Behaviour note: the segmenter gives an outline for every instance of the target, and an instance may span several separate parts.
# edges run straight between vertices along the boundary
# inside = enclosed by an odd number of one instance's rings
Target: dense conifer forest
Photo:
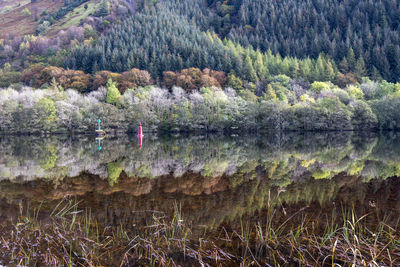
[[[224,1],[175,1],[161,1],[155,5],[148,4],[135,16],[126,20],[107,34],[94,46],[92,54],[87,54],[84,48],[73,55],[67,62],[67,66],[81,68],[91,71],[99,69],[107,69],[115,71],[123,71],[133,67],[148,69],[154,75],[166,70],[179,70],[183,67],[205,67],[227,71],[233,69],[241,76],[246,75],[231,50],[227,50],[202,36],[199,32],[216,32],[221,39],[225,38],[250,49],[258,49],[262,52],[270,51],[275,55],[317,59],[321,54],[332,59],[336,63],[335,70],[344,73],[352,72],[358,77],[369,76],[375,79],[384,79],[396,82],[400,74],[400,51],[399,42],[400,4],[395,1],[357,1],[353,0],[335,1],[268,1],[264,0]],[[119,65],[115,65],[115,61],[125,59]]]

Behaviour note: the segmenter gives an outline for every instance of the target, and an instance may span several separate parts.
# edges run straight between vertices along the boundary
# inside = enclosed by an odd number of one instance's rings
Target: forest
[[[273,76],[273,82],[267,85],[266,92],[259,96],[246,89],[235,89],[228,87],[221,89],[215,86],[205,86],[195,90],[188,90],[175,86],[170,89],[150,85],[126,90],[122,95],[118,88],[118,84],[109,78],[104,86],[87,94],[82,94],[73,89],[64,90],[53,77],[47,89],[37,90],[25,86],[0,91],[0,131],[7,133],[49,133],[90,132],[94,131],[97,119],[102,117],[104,129],[110,133],[135,131],[137,122],[142,121],[146,132],[202,132],[206,131],[223,132],[304,131],[349,130],[392,130],[400,128],[400,117],[396,111],[400,109],[400,85],[386,82],[376,82],[366,79],[359,85],[350,85],[342,89],[329,82],[314,82],[307,87],[294,82],[285,75]],[[200,84],[213,80],[218,81],[211,76],[212,72],[205,70],[187,69],[177,76],[186,76]],[[195,73],[201,74],[200,80],[196,80],[189,75]],[[147,74],[140,71],[131,70],[132,73]],[[129,72],[122,75],[129,76]],[[100,81],[105,79],[99,76]],[[227,83],[231,82],[228,76]]]
[[[311,58],[316,59],[321,54],[330,58],[336,63],[337,70],[345,74],[350,72],[360,76],[369,76],[373,79],[385,79],[389,81],[397,81],[400,73],[399,64],[400,52],[399,41],[400,5],[395,1],[357,1],[353,0],[337,1],[268,1],[264,0],[248,1],[206,1],[197,0],[190,4],[186,1],[161,1],[155,7],[147,6],[133,18],[128,19],[105,35],[93,48],[99,61],[90,60],[90,53],[86,54],[87,58],[81,60],[82,52],[70,57],[67,66],[90,70],[95,67],[119,71],[134,67],[150,70],[153,75],[162,70],[175,70],[184,67],[206,67],[229,72],[232,68],[240,75],[246,75],[231,54],[218,46],[207,44],[199,32],[216,32],[220,38],[230,40],[247,48],[251,47],[262,52],[270,51],[275,55],[279,54],[283,57]],[[112,60],[124,59],[121,66],[113,66]],[[167,47],[172,44],[173,51],[168,51]],[[172,59],[171,65],[165,63]],[[106,64],[101,56],[105,56]]]
[[[400,259],[399,212],[400,180],[400,1],[391,0],[39,0],[0,0],[0,198],[0,266],[72,265],[93,266],[330,266],[352,264],[356,266],[398,266]]]
[[[377,2],[348,0],[326,1],[316,0],[302,1],[230,0],[226,1],[200,0],[147,1],[103,0],[96,3],[78,0],[64,2],[60,8],[51,12],[42,12],[37,19],[38,25],[33,35],[4,34],[0,41],[0,92],[0,132],[81,132],[92,131],[97,117],[104,117],[105,127],[113,131],[131,131],[132,125],[141,120],[149,131],[247,131],[255,132],[269,130],[310,131],[333,130],[387,130],[400,128],[400,121],[395,112],[400,104],[399,63],[399,2],[386,0]],[[57,32],[51,27],[81,7],[92,12],[78,24]]]

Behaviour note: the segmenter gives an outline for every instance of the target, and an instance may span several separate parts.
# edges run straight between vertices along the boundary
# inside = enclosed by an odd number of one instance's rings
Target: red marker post
[[[138,136],[138,141],[140,150],[142,147],[142,137],[143,139],[142,127],[141,123],[139,123]]]

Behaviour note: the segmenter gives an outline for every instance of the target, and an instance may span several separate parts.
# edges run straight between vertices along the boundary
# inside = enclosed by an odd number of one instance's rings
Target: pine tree
[[[367,72],[364,60],[362,56],[360,56],[357,61],[356,63],[355,70],[354,72],[357,78],[360,79],[363,77],[367,76]]]
[[[267,67],[265,66],[263,61],[263,57],[260,51],[258,50],[257,49],[256,55],[256,59],[254,63],[254,68],[257,74],[257,75],[260,79],[264,79],[268,78],[269,74]]]
[[[291,62],[290,67],[290,77],[297,78],[299,77],[300,68],[299,63],[300,62],[296,59],[295,59]]]
[[[267,89],[263,96],[264,99],[267,100],[277,101],[278,99],[275,91],[272,87],[271,84],[268,84]]]
[[[246,79],[251,82],[256,82],[257,80],[257,75],[255,70],[254,69],[253,64],[249,55],[246,55],[244,63],[244,67],[243,71],[244,79]]]
[[[347,57],[347,61],[349,66],[349,71],[354,72],[355,72],[356,60],[353,48],[350,48],[348,51]]]
[[[235,72],[230,72],[227,78],[227,81],[226,86],[234,89],[238,92],[241,92],[239,91],[243,90],[243,83],[240,78],[237,77],[234,73]]]
[[[349,72],[349,65],[347,59],[344,57],[340,63],[339,66],[339,71],[343,73],[345,73]]]
[[[378,81],[382,80],[382,76],[381,76],[379,71],[378,70],[374,65],[372,69],[371,77],[373,80]]]

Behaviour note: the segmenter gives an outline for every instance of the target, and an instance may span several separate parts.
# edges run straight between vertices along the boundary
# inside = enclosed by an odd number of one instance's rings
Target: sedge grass
[[[250,216],[244,216],[225,227],[209,228],[205,231],[195,231],[196,226],[185,221],[181,206],[176,203],[172,216],[158,212],[149,213],[150,222],[145,225],[128,225],[121,223],[114,225],[105,225],[95,217],[91,208],[80,207],[81,203],[73,199],[60,202],[47,216],[50,220],[41,220],[45,213],[42,206],[24,214],[14,226],[1,229],[3,234],[0,240],[0,265],[21,265],[30,266],[39,265],[98,266],[175,266],[179,265],[196,266],[262,266],[266,265],[327,266],[343,266],[352,265],[359,266],[378,265],[395,266],[400,264],[400,237],[398,223],[390,223],[389,217],[381,217],[378,224],[370,224],[369,219],[377,215],[370,213],[358,216],[354,208],[343,207],[338,213],[332,210],[331,215],[323,218],[314,218],[312,211],[307,212],[307,207],[280,219],[273,207],[267,207],[262,216],[255,220]]]

